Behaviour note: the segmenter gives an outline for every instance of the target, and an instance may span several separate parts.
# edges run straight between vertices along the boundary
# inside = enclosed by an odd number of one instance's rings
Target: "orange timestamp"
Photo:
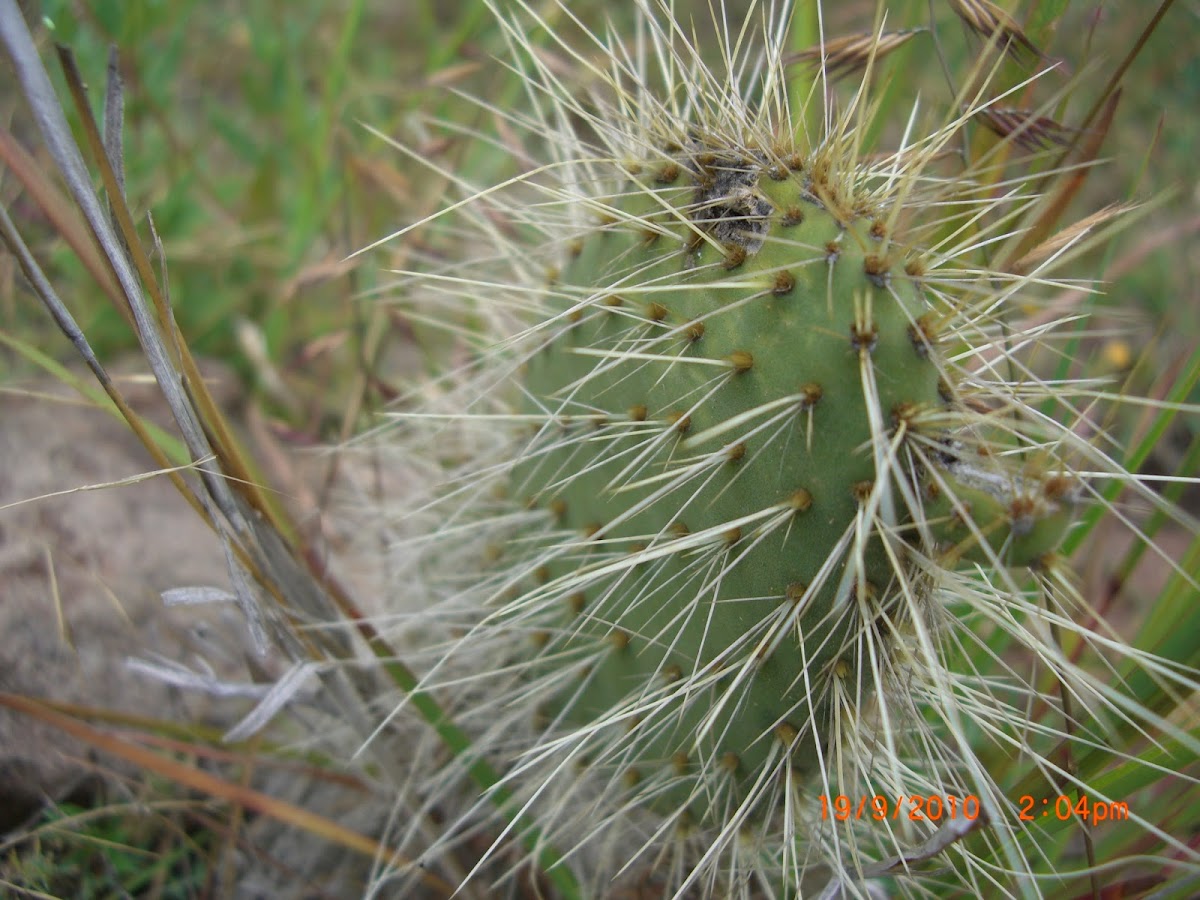
[[[877,821],[903,819],[935,822],[954,819],[973,821],[982,816],[982,808],[978,797],[971,795],[960,797],[949,795],[900,795],[894,798],[886,795],[863,795],[855,798],[843,794],[833,796],[819,795],[822,820],[834,819],[838,821],[872,819]],[[1094,826],[1105,821],[1127,820],[1130,814],[1128,802],[1092,800],[1085,795],[1036,798],[1031,795],[1022,795],[1018,800],[1018,818],[1022,821],[1055,818],[1061,821],[1076,819]]]
[[[979,798],[973,795],[962,797],[950,795],[900,795],[894,798],[886,795],[862,795],[856,799],[842,794],[831,797],[824,795],[819,796],[822,821],[832,818],[838,821],[869,818],[877,821],[907,819],[913,821],[927,821],[936,822],[945,819],[962,819],[973,821],[981,817],[982,811]]]
[[[1130,814],[1128,802],[1093,800],[1084,795],[1074,797],[1063,795],[1036,798],[1031,795],[1023,795],[1018,798],[1019,816],[1020,821],[1036,821],[1040,819],[1054,818],[1062,821],[1076,819],[1094,826],[1105,821],[1128,820]]]

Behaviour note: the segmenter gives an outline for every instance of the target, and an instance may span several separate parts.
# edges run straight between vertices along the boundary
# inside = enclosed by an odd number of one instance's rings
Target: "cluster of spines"
[[[544,280],[528,279],[510,294],[525,321],[517,340],[503,340],[498,369],[507,375],[596,324],[607,332],[574,348],[588,372],[534,391],[523,374],[508,459],[494,459],[478,471],[510,483],[529,506],[483,522],[505,555],[478,585],[485,612],[470,634],[520,677],[509,683],[510,699],[540,708],[528,744],[517,750],[513,778],[544,798],[540,821],[568,841],[590,842],[607,822],[652,811],[665,791],[676,816],[644,833],[645,849],[671,845],[679,851],[674,888],[720,871],[761,870],[765,859],[793,858],[789,884],[800,879],[797,797],[857,783],[887,791],[983,791],[993,814],[1007,803],[972,761],[958,718],[970,711],[995,730],[1020,729],[1018,701],[985,702],[971,678],[944,671],[935,631],[957,626],[939,618],[955,602],[995,614],[1007,603],[1036,618],[1036,602],[1005,564],[1028,565],[1059,578],[1050,548],[1083,490],[1065,470],[1014,461],[1031,456],[1055,460],[1055,443],[1071,444],[1065,431],[1025,436],[1027,403],[1002,382],[964,387],[972,362],[1000,349],[997,312],[1025,279],[958,265],[954,240],[942,241],[936,254],[903,256],[895,238],[897,220],[915,218],[912,243],[923,225],[910,211],[939,196],[920,191],[920,166],[950,139],[950,130],[936,136],[902,165],[860,166],[837,141],[802,154],[775,143],[773,127],[746,106],[728,104],[704,132],[720,150],[700,149],[697,128],[658,103],[636,78],[626,99],[640,114],[609,121],[563,97],[563,107],[595,127],[606,146],[597,151],[563,135],[562,158],[582,157],[547,194],[563,215],[544,224]],[[926,301],[904,324],[909,346],[937,370],[938,403],[904,401],[880,410],[866,453],[875,469],[850,485],[864,531],[909,555],[890,586],[853,578],[850,599],[875,611],[841,645],[856,648],[830,665],[828,746],[815,745],[817,774],[793,768],[778,748],[791,748],[805,723],[783,719],[764,735],[775,772],[754,816],[742,813],[745,789],[727,788],[746,761],[732,749],[698,758],[677,751],[662,770],[646,771],[637,758],[659,702],[682,685],[701,693],[714,687],[718,675],[663,660],[655,681],[636,693],[616,692],[609,712],[571,720],[568,708],[605,660],[636,655],[662,635],[617,620],[604,578],[634,586],[674,556],[714,559],[752,541],[761,519],[692,530],[684,516],[644,531],[620,535],[609,520],[576,521],[575,505],[554,493],[578,479],[560,457],[602,446],[628,455],[621,474],[652,492],[670,484],[671,473],[651,471],[658,454],[686,462],[682,483],[743,466],[756,452],[743,431],[701,419],[711,386],[754,375],[763,359],[747,341],[701,360],[714,332],[713,318],[675,310],[658,291],[662,261],[712,270],[711,292],[746,290],[746,262],[761,251],[756,192],[744,182],[746,169],[799,188],[793,198],[770,209],[783,229],[818,220],[831,226],[827,240],[810,242],[811,266],[838,271],[846,231],[856,227],[878,251],[861,255],[861,297],[913,285]],[[669,408],[639,396],[615,408],[579,400],[580,388],[609,391],[621,368],[670,365],[665,356],[690,354],[691,365],[712,370]],[[887,852],[923,834],[889,826],[860,845],[840,843],[835,830],[813,836],[834,867]],[[870,357],[880,340],[871,306],[863,302],[840,336],[850,354]],[[827,384],[811,380],[795,386],[786,415],[811,427],[813,412],[832,403]],[[593,245],[620,234],[630,236],[601,285],[578,279]],[[760,296],[791,297],[804,274],[789,264],[757,279]],[[712,798],[697,814],[671,791],[701,770]],[[943,195],[984,211],[1000,205],[962,182]],[[589,616],[605,625],[592,646],[572,642]],[[790,515],[806,513],[814,495],[809,484],[792,493]],[[793,579],[778,596],[797,604],[812,584]],[[516,714],[489,732],[500,750],[517,746],[499,736]],[[1039,656],[1053,657],[1052,649],[1031,632],[1026,640]],[[653,139],[631,121],[658,118]],[[879,518],[885,502],[900,504],[901,517]],[[700,455],[702,444],[721,439],[720,452]],[[517,201],[513,221],[532,221]],[[885,608],[869,605],[885,594],[896,599]],[[902,452],[888,444],[903,431]],[[734,164],[713,166],[736,151]],[[549,74],[539,86],[554,94]],[[719,200],[746,187],[732,203]]]
[[[745,378],[762,363],[751,341],[707,358],[712,320],[747,302],[799,304],[802,310],[792,332],[803,330],[805,315],[825,331],[820,306],[837,298],[854,314],[824,341],[844,348],[854,389],[878,396],[859,381],[880,346],[880,315],[904,336],[883,343],[908,355],[890,365],[923,368],[921,397],[879,405],[865,443],[878,446],[898,433],[945,437],[953,401],[936,348],[941,324],[917,300],[901,305],[884,249],[888,226],[863,208],[841,220],[814,197],[827,192],[808,177],[798,154],[776,167],[760,155],[722,167],[723,154],[708,149],[661,165],[652,180],[626,185],[604,204],[623,213],[631,203],[652,212],[603,223],[601,232],[572,241],[570,259],[553,275],[571,304],[567,316],[554,315],[523,383],[546,420],[520,458],[514,477],[551,519],[551,534],[536,549],[526,592],[511,609],[545,617],[535,636],[535,675],[558,686],[538,720],[565,729],[613,774],[611,787],[631,806],[670,811],[678,828],[705,825],[720,832],[767,826],[798,784],[810,787],[834,719],[850,714],[837,683],[856,671],[865,627],[883,653],[926,597],[907,554],[906,540],[929,551],[945,539],[1002,553],[993,522],[979,528],[967,503],[946,506],[935,539],[890,514],[900,557],[881,562],[888,526],[872,521],[897,476],[907,482],[914,516],[955,471],[979,471],[947,451],[935,458],[945,471],[917,486],[919,465],[897,444],[888,460],[870,447],[846,447],[866,461],[846,490],[864,517],[832,549],[815,588],[793,577],[781,583],[774,607],[707,659],[661,651],[682,618],[699,614],[701,596],[716,595],[748,546],[769,536],[771,529],[802,530],[817,485],[798,485],[771,504],[692,530],[673,493],[741,469],[764,433],[799,430],[811,450],[814,410],[831,402],[821,381],[802,381],[789,393],[745,406],[738,415],[704,417],[720,390]],[[733,741],[721,740],[773,653],[813,653],[777,690],[816,700],[783,700],[762,727]],[[652,530],[621,535],[620,521],[580,520],[568,495],[620,495],[645,484],[666,510]],[[652,413],[649,398],[621,393],[642,369],[654,369],[658,385],[683,365],[707,365],[715,371],[677,401]],[[746,278],[747,260],[780,246],[801,269],[811,260],[825,275],[816,289],[801,290],[794,265],[768,265]],[[860,567],[846,601],[857,610],[805,612],[831,585],[840,564]],[[987,494],[1002,531],[1017,525],[1018,491]],[[702,291],[709,308],[676,315],[669,299]],[[719,575],[691,576],[668,568],[682,559],[707,560]],[[633,305],[629,272],[651,273],[647,302]],[[788,232],[807,221],[829,233],[789,247]],[[539,373],[543,357],[555,347],[566,347],[556,379]],[[857,265],[860,287],[834,287],[835,273]],[[771,200],[757,188],[760,178],[778,182],[791,196]],[[676,610],[666,623],[635,607],[650,603]],[[804,650],[795,629],[829,632]],[[640,685],[621,677],[649,653]],[[689,285],[716,251],[712,281]],[[919,299],[918,264],[900,276]],[[925,425],[922,415],[934,404],[943,411],[937,426]],[[605,475],[580,491],[577,484],[595,470]],[[576,672],[574,682],[546,675],[556,670]],[[615,395],[632,401],[610,410],[605,401]],[[614,231],[634,236],[614,248]],[[664,595],[655,579],[678,585]],[[1040,547],[1052,546],[1056,536],[1042,534]],[[671,190],[686,172],[692,183]],[[645,167],[623,167],[637,179]],[[753,597],[720,598],[749,605]],[[672,277],[685,279],[667,294]],[[897,680],[876,672],[871,681]],[[862,570],[866,553],[877,560]]]

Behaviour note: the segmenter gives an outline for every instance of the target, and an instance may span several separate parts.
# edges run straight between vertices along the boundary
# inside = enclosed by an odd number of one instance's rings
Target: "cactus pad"
[[[1042,505],[1015,532],[1004,491],[984,488],[1006,477],[998,463],[976,477],[970,505],[943,488],[974,466],[947,450],[910,453],[914,441],[945,445],[948,392],[938,344],[939,312],[925,296],[917,252],[898,241],[884,211],[839,195],[795,155],[735,152],[697,143],[627,167],[628,180],[600,205],[599,223],[573,243],[571,257],[546,285],[550,315],[536,333],[522,380],[527,412],[542,420],[513,476],[517,491],[550,519],[544,534],[524,544],[532,555],[518,608],[558,609],[539,623],[538,642],[548,667],[575,669],[574,679],[542,714],[608,736],[598,760],[656,804],[703,820],[764,794],[762,781],[816,770],[840,679],[853,679],[861,666],[864,631],[884,639],[922,598],[908,555],[957,545],[957,555],[1011,553],[1020,535],[1019,563],[1051,550],[1063,530]],[[935,457],[945,463],[935,475],[925,462]],[[919,512],[936,495],[936,513]]]

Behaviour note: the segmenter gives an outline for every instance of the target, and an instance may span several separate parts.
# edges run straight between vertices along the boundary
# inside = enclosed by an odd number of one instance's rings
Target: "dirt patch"
[[[167,686],[128,668],[127,658],[162,656],[185,664],[203,657],[222,677],[247,680],[245,627],[235,609],[224,607],[165,607],[160,597],[163,590],[192,585],[227,586],[228,578],[217,541],[163,476],[128,485],[50,496],[60,492],[127,479],[157,467],[125,425],[86,404],[59,383],[43,382],[10,388],[0,396],[0,690],[177,721],[203,722],[225,728],[235,720],[239,706]],[[62,798],[88,779],[92,765],[84,747],[28,717],[0,709],[0,833],[22,822],[49,797]],[[129,393],[161,423],[166,411],[153,403],[154,386],[131,386]],[[227,402],[232,398],[232,379],[211,371]]]

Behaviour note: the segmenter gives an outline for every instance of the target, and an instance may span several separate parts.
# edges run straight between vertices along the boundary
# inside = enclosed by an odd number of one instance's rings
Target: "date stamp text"
[[[841,821],[871,819],[878,821],[903,819],[936,822],[959,819],[973,821],[984,815],[979,798],[973,795],[962,797],[951,795],[863,795],[856,798],[842,794],[833,796],[820,795],[821,819]],[[1128,820],[1130,813],[1126,802],[1091,799],[1085,795],[1036,798],[1031,795],[1022,795],[1017,801],[1019,821],[1032,821],[1054,818],[1063,821],[1074,819],[1093,826],[1103,822]]]

